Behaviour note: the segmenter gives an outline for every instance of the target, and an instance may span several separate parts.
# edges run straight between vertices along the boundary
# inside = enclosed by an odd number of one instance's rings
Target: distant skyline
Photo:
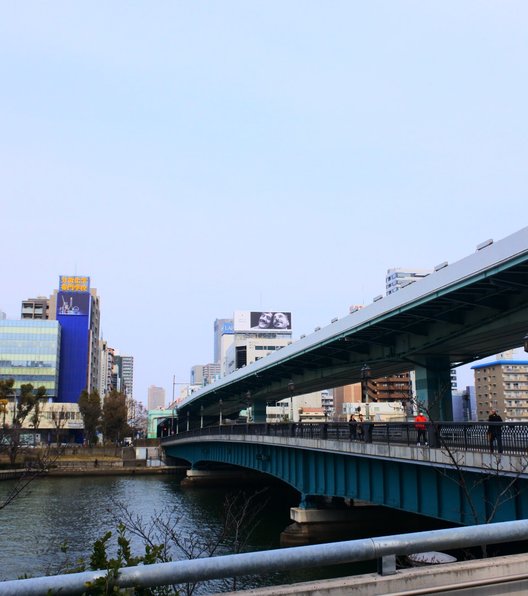
[[[192,365],[213,362],[213,320],[232,317],[234,310],[292,312],[294,339],[347,314],[351,304],[367,304],[384,291],[386,270],[394,267],[428,268],[463,258],[489,237],[498,240],[526,226],[528,177],[527,4],[519,1],[395,2],[314,1],[191,3],[73,3],[62,0],[43,2],[5,3],[0,24],[1,123],[0,148],[2,278],[0,308],[11,318],[19,318],[21,300],[53,292],[60,275],[89,275],[101,299],[101,329],[109,344],[134,357],[135,397],[146,403],[149,385],[162,386],[170,397],[173,381],[188,382]]]

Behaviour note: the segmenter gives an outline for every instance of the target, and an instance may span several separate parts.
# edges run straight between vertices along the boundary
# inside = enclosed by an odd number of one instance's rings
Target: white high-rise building
[[[429,275],[432,271],[432,270],[425,269],[391,268],[387,270],[386,281],[386,294],[387,296],[397,291],[403,287],[409,284],[419,280]]]
[[[133,388],[134,366],[134,356],[121,356],[122,370],[121,372],[125,387],[125,392],[127,399],[133,400]]]

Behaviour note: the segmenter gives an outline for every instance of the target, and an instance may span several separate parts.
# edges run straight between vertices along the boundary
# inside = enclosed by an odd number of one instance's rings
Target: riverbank
[[[6,455],[0,456],[0,480],[9,480],[33,475],[49,477],[88,476],[112,476],[165,475],[171,474],[184,476],[187,467],[166,465],[161,458],[161,454],[158,446],[146,448],[123,447],[119,448],[103,447],[86,448],[77,446],[26,450],[17,459],[17,466],[10,466]]]
[[[145,467],[125,467],[111,466],[107,467],[103,466],[94,467],[92,463],[92,467],[73,467],[69,466],[65,467],[59,467],[42,471],[31,468],[23,468],[7,470],[0,470],[0,481],[16,479],[33,475],[41,477],[65,477],[94,476],[134,476],[165,475],[171,474],[184,476],[187,468],[184,466],[165,466],[165,465]]]

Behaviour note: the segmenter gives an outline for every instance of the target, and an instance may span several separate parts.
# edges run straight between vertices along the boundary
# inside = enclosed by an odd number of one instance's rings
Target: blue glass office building
[[[0,379],[14,378],[15,382],[15,389],[19,390],[21,384],[31,383],[35,387],[45,386],[47,393],[47,397],[55,399],[58,395],[60,358],[61,328],[58,321],[48,320],[0,320]]]

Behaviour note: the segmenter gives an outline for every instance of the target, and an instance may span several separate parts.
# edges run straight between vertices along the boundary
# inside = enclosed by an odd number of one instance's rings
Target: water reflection
[[[81,558],[88,558],[92,544],[109,530],[115,535],[116,502],[123,503],[131,514],[140,517],[147,524],[155,512],[163,512],[166,516],[176,506],[179,530],[186,533],[199,532],[205,536],[214,534],[220,528],[226,489],[181,489],[177,477],[132,477],[44,478],[36,481],[0,513],[2,544],[0,551],[0,579],[13,579],[24,575],[35,576],[59,572],[67,562],[74,562]],[[262,515],[262,521],[251,538],[251,549],[278,548],[280,532],[289,524],[289,503],[283,496],[279,502],[273,497]],[[13,488],[13,482],[0,482],[0,501]],[[132,538],[135,555],[142,550],[140,539]],[[62,544],[67,544],[67,554],[61,552]]]
[[[109,530],[116,534],[116,503],[123,503],[133,516],[139,516],[147,526],[153,514],[159,512],[166,516],[176,516],[179,531],[188,536],[194,532],[204,537],[216,535],[222,523],[223,505],[228,490],[217,488],[180,488],[180,478],[137,476],[128,477],[44,478],[34,482],[13,502],[0,512],[0,534],[3,542],[0,551],[0,579],[14,579],[23,575],[36,576],[61,572],[68,560],[70,569],[79,558],[89,559],[92,544]],[[279,547],[280,534],[290,523],[289,507],[298,504],[298,497],[283,491],[274,486],[268,490],[266,507],[258,513],[259,522],[247,545],[247,550],[264,550]],[[245,579],[239,586],[245,588],[276,584],[286,584],[374,571],[375,562],[298,570]],[[221,581],[199,586],[195,594],[208,594],[230,589]],[[0,503],[15,484],[9,481],[0,482]],[[133,555],[143,554],[143,541],[132,537]],[[60,552],[63,543],[68,544],[67,553]],[[115,540],[111,540],[113,550],[115,554]],[[231,552],[227,544],[223,552]]]

